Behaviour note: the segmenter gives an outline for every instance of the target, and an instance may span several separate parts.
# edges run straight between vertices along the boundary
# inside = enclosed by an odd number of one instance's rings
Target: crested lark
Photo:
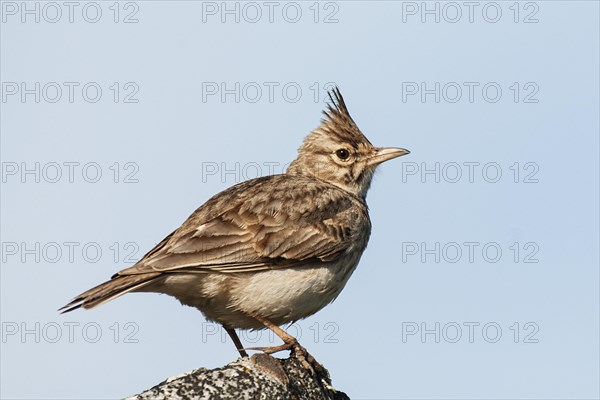
[[[223,325],[242,356],[247,356],[233,328],[246,329],[269,328],[285,342],[282,346],[255,348],[270,353],[290,348],[307,365],[304,357],[307,353],[293,338],[278,326],[308,317],[332,302],[339,294],[357,265],[369,239],[371,226],[365,199],[376,167],[383,162],[409,153],[406,149],[374,147],[361,132],[351,117],[337,87],[329,96],[331,101],[320,126],[306,137],[295,159],[284,174],[261,177],[240,183],[214,196],[198,209],[177,229],[151,250],[136,264],[113,275],[112,279],[81,294],[60,310],[66,312],[79,308],[93,308],[128,292],[158,292],[174,296],[183,304],[199,309],[208,319]]]

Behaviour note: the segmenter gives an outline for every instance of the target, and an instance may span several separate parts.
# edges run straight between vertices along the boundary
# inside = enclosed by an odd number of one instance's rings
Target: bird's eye
[[[342,160],[346,160],[349,158],[350,154],[348,150],[344,149],[339,149],[336,151],[336,155]]]

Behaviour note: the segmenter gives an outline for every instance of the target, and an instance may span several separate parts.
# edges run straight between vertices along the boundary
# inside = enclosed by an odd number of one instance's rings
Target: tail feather
[[[137,289],[148,284],[161,274],[159,273],[144,273],[146,274],[126,275],[115,275],[112,279],[97,286],[81,294],[75,298],[69,303],[58,310],[62,313],[70,312],[81,307],[86,309],[90,309],[105,303],[133,290]]]

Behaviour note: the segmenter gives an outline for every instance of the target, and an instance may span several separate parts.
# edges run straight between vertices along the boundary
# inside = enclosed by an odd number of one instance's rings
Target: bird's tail
[[[69,312],[82,307],[86,309],[90,309],[114,299],[124,294],[139,288],[148,284],[161,274],[152,272],[148,273],[131,275],[114,275],[112,279],[97,286],[81,294],[75,298],[69,303],[58,310],[64,313]]]

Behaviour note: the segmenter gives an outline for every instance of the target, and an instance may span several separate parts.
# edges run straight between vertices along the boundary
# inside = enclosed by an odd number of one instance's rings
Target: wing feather
[[[218,194],[193,213],[181,227],[166,238],[135,265],[118,273],[118,275],[130,275],[151,272],[195,272],[200,273],[214,271],[234,273],[296,267],[311,259],[327,261],[348,250],[356,237],[361,238],[365,245],[370,232],[370,223],[366,206],[363,201],[334,186],[313,179],[287,175],[275,175],[244,182]]]

